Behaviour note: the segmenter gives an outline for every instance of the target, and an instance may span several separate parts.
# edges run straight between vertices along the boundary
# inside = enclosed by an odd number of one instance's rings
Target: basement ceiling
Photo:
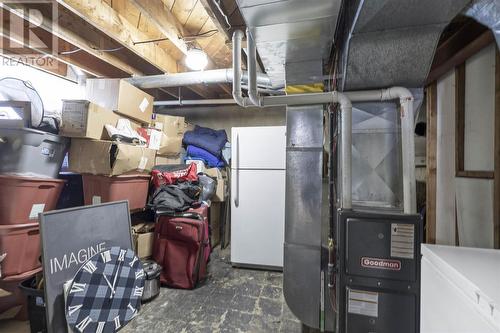
[[[334,33],[340,9],[341,0],[317,0],[313,2],[301,0],[237,0],[239,8],[247,26],[252,29],[257,46],[258,51],[266,72],[269,76],[274,87],[281,87],[285,85],[285,64],[316,60],[328,60],[333,40]]]

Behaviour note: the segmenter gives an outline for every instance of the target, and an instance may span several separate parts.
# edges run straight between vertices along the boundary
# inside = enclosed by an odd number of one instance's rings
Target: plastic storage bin
[[[0,224],[25,224],[35,222],[38,218],[38,213],[55,209],[57,202],[65,181],[64,180],[44,178],[33,178],[13,176],[0,175]]]
[[[134,210],[143,209],[146,205],[148,194],[150,175],[126,175],[111,177],[95,175],[83,175],[84,200],[86,205],[123,200],[129,200],[129,209]]]
[[[9,277],[4,279],[0,279],[0,317],[4,319],[28,320],[27,309],[27,299],[19,287],[21,282],[29,278],[34,276],[42,270],[39,267],[38,269],[14,276]]]
[[[30,175],[38,177],[44,177],[57,178],[59,172],[69,143],[67,138],[37,130],[25,128],[0,128],[0,173],[6,173],[20,175]]]
[[[31,333],[43,333],[47,332],[46,321],[44,290],[36,288],[36,280],[33,276],[21,283],[19,287],[27,298],[27,311],[29,319]]]
[[[59,179],[62,179],[66,181],[63,188],[56,206],[56,209],[61,209],[77,207],[85,205],[84,204],[82,175],[74,173],[68,172],[61,172],[59,175]]]
[[[38,223],[31,224],[9,225],[0,225],[0,256],[6,256],[0,262],[0,278],[4,278],[10,276],[18,275],[35,269],[41,267],[39,259],[41,252],[40,236]]]

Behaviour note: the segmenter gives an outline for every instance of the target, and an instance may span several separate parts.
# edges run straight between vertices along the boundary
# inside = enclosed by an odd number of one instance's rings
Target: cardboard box
[[[62,123],[59,134],[66,137],[84,138],[102,140],[110,139],[104,126],[107,124],[115,126],[120,116],[110,110],[101,107],[86,100],[64,100],[62,110]]]
[[[153,253],[154,233],[154,229],[155,223],[148,223],[144,222],[138,224],[131,227],[132,231],[132,235],[136,254],[140,259],[143,259],[151,257]]]
[[[155,155],[156,151],[148,148],[109,141],[78,139],[73,139],[71,145],[69,153],[69,170],[78,173],[88,173],[98,175],[116,176],[128,173],[149,173],[153,168],[155,161]]]
[[[158,155],[165,156],[169,156],[176,155],[180,154],[182,147],[182,142],[183,136],[168,137],[163,132],[162,134],[162,138],[159,150],[158,151]]]
[[[220,243],[220,232],[221,224],[222,205],[220,202],[216,202],[211,204],[210,209],[210,217],[209,221],[211,232],[211,246],[214,247]]]
[[[221,202],[225,201],[226,197],[226,180],[224,176],[223,178],[223,173],[217,168],[208,168],[204,170],[204,173],[211,177],[216,179],[217,181],[217,186],[216,191],[214,195],[211,200],[213,202]]]
[[[180,155],[174,156],[158,156],[157,154],[155,165],[170,165],[183,164],[183,162],[181,159]]]
[[[172,116],[168,116],[166,115],[154,114],[153,127],[164,132],[167,136],[171,137],[178,136],[182,136],[186,131],[187,125],[184,117]]]
[[[150,124],[153,110],[153,97],[132,85],[125,80],[117,79],[88,79],[86,83],[86,99],[104,108],[109,109],[145,124]]]
[[[159,155],[166,156],[177,155],[180,153],[182,145],[182,140],[187,127],[184,117],[180,117],[161,115],[155,115],[155,119],[153,121],[153,126],[157,129],[163,132],[162,140],[158,152]]]

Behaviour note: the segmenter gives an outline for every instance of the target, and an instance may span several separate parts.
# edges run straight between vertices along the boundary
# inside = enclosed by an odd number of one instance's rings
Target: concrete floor
[[[119,332],[128,333],[142,332],[161,333],[190,333],[213,332],[248,332],[252,333],[269,332],[284,332],[288,333],[301,332],[301,325],[288,308],[284,300],[282,292],[282,273],[232,268],[229,262],[229,250],[220,251],[217,247],[212,254],[209,266],[209,277],[205,283],[194,290],[182,290],[162,288],[159,296],[151,302],[144,304],[138,317]],[[0,333],[29,333],[29,322],[7,321],[0,321]]]
[[[204,284],[194,290],[181,290],[162,288],[159,296],[151,302],[144,305],[139,316],[121,331],[125,333],[140,332],[184,332],[188,333],[211,332],[301,332],[301,325],[287,307],[282,294],[282,273],[232,268],[228,262],[229,258],[228,250],[221,251],[216,249],[212,255],[209,267],[209,278]]]

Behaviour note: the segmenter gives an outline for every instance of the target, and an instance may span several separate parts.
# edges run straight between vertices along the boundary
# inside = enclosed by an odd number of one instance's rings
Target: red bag
[[[152,172],[152,181],[156,189],[162,185],[168,185],[175,184],[178,182],[190,181],[193,182],[199,181],[198,180],[196,163],[192,163],[187,166],[186,165],[174,166],[155,166]]]
[[[162,215],[157,218],[157,223],[155,229],[153,256],[154,260],[163,267],[160,277],[161,283],[171,287],[185,289],[194,289],[198,283],[206,279],[207,273],[207,265],[210,253],[210,245],[208,225],[208,209],[205,205],[195,209],[191,209],[184,213],[173,216]]]

